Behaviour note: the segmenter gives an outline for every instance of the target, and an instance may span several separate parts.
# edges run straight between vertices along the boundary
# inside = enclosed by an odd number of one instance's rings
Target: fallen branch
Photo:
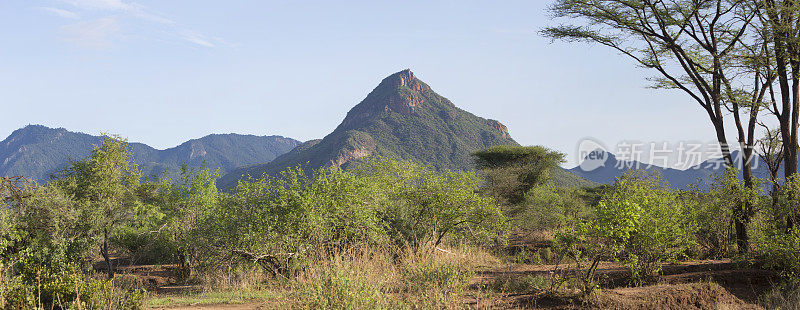
[[[296,253],[283,253],[265,254],[253,253],[242,250],[232,250],[231,253],[242,258],[252,261],[257,264],[261,265],[265,269],[269,270],[274,276],[279,276],[282,269],[280,263],[279,258],[284,258],[288,262],[296,256]]]

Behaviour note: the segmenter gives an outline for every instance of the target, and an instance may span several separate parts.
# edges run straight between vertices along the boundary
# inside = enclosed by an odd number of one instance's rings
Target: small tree
[[[766,126],[762,125],[765,130],[765,134],[763,138],[758,141],[759,150],[758,154],[763,162],[766,164],[769,172],[770,178],[769,182],[771,186],[770,194],[772,209],[776,211],[779,207],[780,187],[780,181],[778,175],[783,159],[783,147],[779,129],[770,129]]]
[[[688,219],[687,210],[692,206],[684,205],[685,201],[677,199],[677,194],[664,186],[659,179],[636,172],[630,172],[617,179],[613,187],[604,194],[595,208],[596,218],[580,223],[573,233],[562,235],[558,238],[558,244],[580,259],[587,259],[591,261],[586,278],[588,284],[601,260],[620,260],[631,270],[633,284],[641,284],[660,273],[660,263],[666,260],[675,259],[685,254],[694,242],[692,238],[695,228]]]
[[[163,184],[162,188],[165,199],[160,203],[166,219],[162,229],[158,231],[174,243],[179,267],[179,275],[184,278],[190,278],[194,269],[197,267],[203,234],[204,229],[200,224],[217,209],[222,198],[216,187],[216,180],[219,176],[218,171],[213,172],[206,168],[202,168],[196,171],[189,169],[184,164],[182,168],[179,182],[175,184]]]
[[[447,171],[439,172],[433,171],[409,161],[398,161],[376,156],[353,168],[353,173],[373,186],[371,196],[383,197],[374,201],[377,207],[378,215],[386,225],[388,236],[399,245],[417,247],[428,245],[438,246],[448,238],[453,237],[475,241],[502,231],[504,227],[505,218],[493,198],[478,193],[482,182],[476,173]]]
[[[110,279],[114,276],[114,269],[110,257],[110,248],[109,241],[116,228],[123,222],[129,219],[131,214],[130,209],[136,199],[135,190],[141,177],[127,150],[127,141],[117,136],[105,136],[100,145],[93,150],[91,156],[85,160],[73,162],[71,166],[61,175],[61,179],[58,183],[77,199],[81,203],[85,204],[93,213],[93,220],[101,241],[100,246],[100,253],[103,257],[107,266],[107,274]]]

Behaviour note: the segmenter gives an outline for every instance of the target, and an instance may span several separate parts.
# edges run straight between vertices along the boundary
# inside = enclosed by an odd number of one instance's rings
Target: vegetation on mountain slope
[[[165,173],[173,177],[178,175],[183,164],[191,168],[197,168],[204,166],[214,169],[218,168],[224,173],[238,167],[267,162],[291,150],[301,142],[295,140],[278,136],[268,136],[262,137],[250,135],[224,134],[216,134],[188,141],[176,147],[164,150],[158,150],[141,143],[129,143],[129,149],[145,177]],[[39,181],[46,181],[50,175],[68,166],[69,160],[80,160],[88,156],[94,147],[100,145],[103,137],[68,131],[62,128],[54,129],[39,125],[29,125],[12,133],[8,138],[0,142],[0,176],[24,176]]]

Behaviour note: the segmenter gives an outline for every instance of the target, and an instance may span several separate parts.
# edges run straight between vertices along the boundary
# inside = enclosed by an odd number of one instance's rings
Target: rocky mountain
[[[258,177],[265,173],[272,174],[301,164],[309,170],[327,166],[345,166],[366,156],[377,155],[411,160],[436,169],[468,170],[474,168],[470,152],[496,145],[518,145],[510,136],[507,127],[495,120],[481,118],[457,107],[449,100],[433,91],[431,87],[417,78],[410,70],[403,70],[387,77],[362,101],[350,110],[339,126],[323,139],[310,141],[266,164],[238,169],[223,177],[220,183],[223,187],[233,185],[240,179],[248,175]]]
[[[609,152],[599,151],[605,154],[601,157],[604,162],[602,165],[591,165],[592,169],[588,171],[580,165],[568,170],[574,174],[589,180],[602,184],[611,184],[620,176],[630,169],[640,170],[660,175],[663,180],[667,182],[670,187],[674,189],[688,189],[690,185],[696,184],[702,189],[706,188],[709,183],[713,181],[715,175],[724,173],[725,167],[721,158],[710,159],[699,164],[684,170],[670,168],[666,168],[654,165],[650,165],[636,161],[626,161],[618,160],[614,154]],[[757,157],[753,159],[753,172],[756,177],[761,178],[765,180],[769,180],[769,171],[766,164]],[[732,156],[737,167],[741,167],[739,151],[733,151]],[[779,172],[779,177],[783,176],[782,168]],[[586,158],[583,160],[590,160]]]
[[[141,143],[129,143],[129,149],[133,158],[142,171],[144,176],[157,175],[165,172],[169,175],[175,175],[184,163],[193,169],[204,165],[212,169],[219,168],[223,174],[239,167],[260,163],[268,162],[300,145],[300,141],[279,136],[263,136],[228,134],[215,134],[185,142],[179,146],[163,150],[158,150]],[[76,160],[86,158],[95,146],[99,144],[102,138],[84,133],[72,132],[62,128],[55,129],[39,125],[30,125],[15,131],[7,138],[0,143],[0,176],[12,176],[19,175],[29,177],[39,181],[46,181],[49,175],[65,167],[71,159]]]

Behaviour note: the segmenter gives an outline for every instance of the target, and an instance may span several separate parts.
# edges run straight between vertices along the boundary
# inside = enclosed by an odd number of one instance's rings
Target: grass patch
[[[200,292],[180,294],[162,295],[154,295],[146,299],[145,304],[146,308],[153,308],[173,306],[204,305],[215,304],[239,304],[257,301],[265,301],[275,299],[281,296],[279,293],[269,290],[222,290],[220,291]]]

